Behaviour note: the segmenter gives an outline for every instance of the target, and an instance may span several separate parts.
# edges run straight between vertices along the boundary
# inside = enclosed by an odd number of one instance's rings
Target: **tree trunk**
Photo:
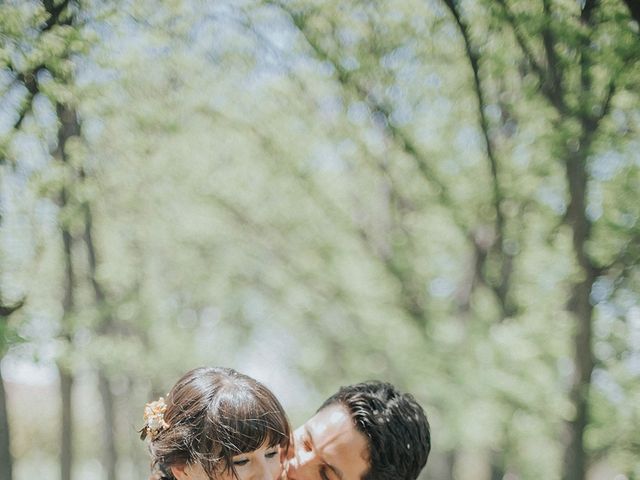
[[[504,461],[504,452],[491,451],[490,456],[491,463],[490,468],[490,476],[491,480],[502,480],[505,474]]]
[[[570,399],[575,409],[574,418],[567,423],[568,435],[564,461],[564,480],[584,480],[586,476],[587,464],[584,443],[584,433],[589,420],[589,394],[593,367],[592,344],[592,326],[591,317],[592,307],[589,300],[590,292],[593,280],[591,275],[587,275],[587,279],[574,286],[571,311],[575,318],[576,328],[574,335],[574,369],[570,393]]]
[[[71,480],[73,460],[73,453],[72,449],[73,445],[72,410],[72,395],[73,377],[69,371],[64,367],[59,364],[60,385],[60,389],[62,404],[62,422],[61,435],[60,464],[61,480]]]
[[[7,398],[1,368],[0,369],[0,479],[12,480],[12,464],[11,445]],[[0,333],[0,362],[8,348],[5,339],[5,334],[4,329],[8,328],[6,324],[10,315],[15,311],[22,307],[24,300],[22,300],[12,305],[6,305],[0,302]]]
[[[118,459],[117,454],[115,432],[114,400],[111,391],[109,378],[103,365],[98,365],[99,387],[102,402],[104,423],[103,436],[103,464],[107,472],[107,480],[116,480]],[[101,335],[109,335],[113,329],[113,317],[106,309],[106,295],[97,278],[97,256],[95,243],[93,237],[93,219],[90,204],[85,202],[84,209],[84,240],[87,250],[90,280],[92,285],[96,305],[100,311],[105,313],[101,314],[100,322],[96,332]]]
[[[106,469],[107,475],[107,480],[115,480],[117,477],[117,454],[115,438],[115,420],[113,396],[111,392],[110,383],[108,378],[104,372],[100,370],[99,374],[99,389],[102,401],[103,409],[104,426],[103,433],[103,464]]]
[[[592,316],[593,308],[590,301],[591,289],[596,277],[595,270],[587,254],[586,247],[591,231],[591,224],[586,215],[587,183],[586,163],[592,131],[584,130],[578,151],[567,156],[566,170],[570,199],[567,211],[567,223],[572,227],[573,247],[581,278],[572,288],[568,310],[575,320],[575,328],[573,337],[574,349],[574,368],[572,376],[569,396],[575,410],[573,418],[567,424],[567,434],[564,458],[564,480],[582,480],[586,479],[587,462],[584,443],[584,433],[589,420],[589,394],[592,373],[594,365],[592,345]]]
[[[61,416],[62,420],[60,454],[61,480],[71,480],[73,460],[73,438],[72,397],[73,375],[70,367],[62,358],[58,363],[62,409]],[[74,273],[72,253],[73,245],[73,238],[68,226],[62,221],[61,226],[64,255],[64,276],[63,315],[60,336],[69,348],[72,343],[72,326],[69,321],[75,309],[74,290]],[[67,140],[79,134],[79,126],[75,110],[66,105],[57,104],[56,108],[58,119],[60,123],[58,131],[58,144],[53,156],[65,165],[69,162],[65,149]],[[62,212],[69,205],[69,190],[64,184],[60,192],[59,205]]]
[[[6,394],[1,369],[0,370],[0,479],[7,480],[12,480],[12,458],[10,448],[9,423],[8,414]]]
[[[63,361],[58,361],[58,368],[60,380],[61,412],[60,464],[61,480],[71,480],[73,459],[73,439],[72,394],[73,378],[71,370]],[[61,337],[70,345],[71,341],[71,334],[68,320],[74,308],[74,296],[72,251],[72,237],[67,227],[63,226],[62,232],[65,262],[65,289],[63,303],[63,321]],[[66,205],[67,197],[67,190],[63,188],[61,196],[63,205]]]
[[[564,456],[563,480],[585,480],[588,465],[584,442],[584,433],[589,422],[589,395],[594,364],[592,341],[592,317],[593,309],[590,299],[591,289],[596,277],[596,270],[587,252],[587,247],[591,232],[591,222],[586,214],[588,177],[587,160],[600,118],[590,117],[591,112],[580,112],[576,119],[580,122],[581,130],[575,151],[567,150],[566,155],[566,176],[569,195],[569,202],[566,214],[566,222],[572,227],[572,241],[574,254],[579,270],[579,279],[572,287],[568,310],[572,314],[575,324],[573,339],[574,345],[574,360],[569,397],[574,409],[574,416],[567,424],[567,435]],[[592,71],[593,63],[590,53],[590,37],[581,38],[580,51],[580,94],[582,103],[586,105],[592,95]],[[598,0],[585,0],[582,10],[580,22],[590,31],[593,29],[594,13],[599,4]],[[606,102],[602,109],[604,114],[606,108]]]

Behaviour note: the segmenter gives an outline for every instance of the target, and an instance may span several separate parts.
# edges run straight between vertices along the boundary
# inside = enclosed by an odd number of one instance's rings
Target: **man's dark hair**
[[[367,440],[369,449],[369,471],[363,476],[363,480],[415,480],[426,464],[431,446],[429,423],[422,408],[410,394],[399,392],[392,384],[375,381],[370,381],[344,387],[324,402],[320,409],[336,404],[344,405],[349,412],[357,430],[364,434]]]

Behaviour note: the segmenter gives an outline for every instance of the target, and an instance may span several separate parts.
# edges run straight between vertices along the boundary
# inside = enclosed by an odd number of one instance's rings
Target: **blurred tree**
[[[556,478],[577,478],[599,461],[632,478],[637,394],[633,338],[638,272],[638,164],[633,152],[637,131],[637,33],[624,3],[447,1],[367,2],[264,1],[203,3],[172,1],[126,3],[106,24],[92,23],[104,6],[101,2],[71,3],[56,15],[57,1],[16,22],[15,35],[33,54],[33,63],[16,62],[20,52],[2,56],[7,82],[21,84],[19,101],[12,104],[7,164],[17,164],[18,134],[50,129],[36,140],[55,156],[23,190],[55,196],[62,243],[45,237],[45,249],[59,254],[35,260],[47,271],[67,270],[63,289],[51,289],[42,278],[31,279],[24,325],[37,324],[33,303],[62,314],[47,320],[61,330],[59,365],[78,375],[76,392],[91,390],[103,403],[98,416],[91,396],[70,411],[84,427],[76,464],[96,455],[110,479],[144,475],[144,451],[131,434],[145,400],[164,393],[175,377],[195,364],[214,363],[253,368],[307,393],[307,408],[341,384],[372,377],[388,379],[411,391],[428,406],[439,439],[425,478]],[[57,21],[40,45],[43,26],[57,15]],[[86,52],[86,34],[100,39]]]
[[[626,20],[619,6],[610,5],[606,14],[596,2],[586,2],[577,9],[544,2],[541,9],[519,9],[520,16],[514,16],[506,2],[499,2],[503,14],[494,18],[496,26],[484,31],[482,22],[477,22],[475,34],[484,42],[499,38],[506,24],[515,31],[516,43],[523,51],[530,76],[538,76],[540,88],[530,97],[535,100],[539,92],[556,112],[550,119],[557,135],[545,138],[548,147],[564,164],[568,198],[564,222],[571,228],[573,251],[578,269],[575,280],[570,281],[568,310],[576,320],[574,370],[569,395],[576,413],[568,425],[563,478],[576,479],[585,477],[587,465],[583,434],[588,426],[589,387],[593,370],[593,355],[591,335],[593,316],[591,293],[597,277],[610,267],[597,261],[589,251],[594,241],[591,228],[593,222],[588,209],[588,185],[597,181],[589,176],[589,158],[596,153],[594,142],[600,137],[600,126],[609,114],[613,95],[621,90],[632,93],[635,86],[633,79],[637,57],[637,40],[630,28],[621,29],[615,42],[610,42],[609,29],[612,23]],[[376,23],[384,7],[381,3],[370,9],[357,5],[352,10],[338,5],[334,11],[325,6],[321,9],[307,2],[292,3],[266,2],[286,10],[319,60],[330,64],[338,82],[345,87],[346,96],[354,95],[367,105],[391,140],[415,161],[424,178],[438,187],[441,205],[451,209],[450,215],[468,238],[475,228],[461,220],[461,215],[454,210],[463,208],[449,196],[450,186],[438,179],[438,175],[420,149],[393,119],[394,101],[388,94],[394,76],[385,78],[380,72],[387,55],[403,44],[403,36]],[[481,72],[481,63],[499,62],[499,68],[508,69],[508,62],[497,51],[491,59],[484,59],[471,38],[473,34],[463,15],[461,3],[444,1],[459,29],[473,76],[473,90],[477,98],[479,125],[483,136],[491,177],[490,202],[493,206],[494,227],[478,226],[486,234],[474,242],[477,253],[476,271],[470,278],[480,278],[495,294],[502,313],[498,317],[507,318],[518,312],[509,296],[514,259],[513,246],[518,241],[505,235],[505,209],[520,211],[534,198],[518,200],[513,196],[507,198],[501,191],[495,145],[499,139],[495,132],[507,132],[514,127],[514,112],[501,99],[513,94],[501,81]],[[420,286],[423,282],[407,261],[398,263],[403,258],[415,258],[416,252],[396,250],[387,259],[388,270],[400,281],[404,310],[421,326],[426,320],[425,299]],[[622,242],[622,249],[612,254],[612,258],[627,258],[637,242],[632,231]],[[371,34],[353,42],[348,40],[354,20]],[[502,110],[502,115],[490,125],[486,112],[492,108]],[[487,103],[482,81],[490,81],[494,99]],[[476,14],[481,12],[482,6],[467,2],[464,6]],[[370,232],[361,229],[361,237],[366,240],[371,238]],[[527,70],[514,69],[507,74],[525,74]],[[533,52],[542,52],[542,61]],[[560,52],[571,52],[566,59]],[[533,47],[528,42],[541,44]]]
[[[73,373],[68,357],[73,345],[73,317],[76,312],[75,287],[76,278],[74,266],[73,253],[74,239],[70,229],[69,220],[62,220],[60,226],[62,237],[64,268],[64,275],[63,312],[59,337],[63,342],[66,355],[59,359],[58,364],[62,405],[61,442],[61,480],[71,480],[73,462],[73,424],[74,412],[72,392],[74,378]],[[69,106],[59,103],[55,105],[59,121],[58,134],[58,141],[54,157],[64,165],[68,165],[69,159],[66,147],[67,141],[80,135],[80,128],[75,110]],[[58,203],[62,212],[68,212],[71,208],[69,187],[63,184],[60,190]]]
[[[90,202],[85,201],[83,205],[84,217],[84,230],[83,239],[87,250],[88,258],[89,275],[97,307],[100,314],[99,324],[96,329],[99,336],[109,336],[114,334],[115,323],[107,302],[106,294],[98,279],[97,272],[97,258],[96,247],[93,237],[93,221]],[[99,389],[102,402],[104,420],[103,433],[103,463],[107,470],[107,480],[113,480],[117,479],[117,468],[118,460],[115,433],[116,418],[110,378],[105,365],[98,365],[98,371]]]
[[[600,240],[594,232],[594,223],[603,224],[590,210],[589,190],[597,188],[598,180],[592,173],[590,161],[597,152],[597,142],[602,136],[603,124],[610,113],[614,95],[637,90],[638,37],[628,28],[616,28],[617,39],[610,43],[611,26],[625,15],[614,2],[585,1],[578,11],[547,1],[542,2],[541,21],[536,19],[532,11],[500,0],[498,19],[510,25],[528,70],[537,80],[540,89],[534,94],[542,96],[555,111],[550,120],[557,134],[550,142],[550,150],[564,165],[568,197],[564,222],[571,228],[573,253],[578,269],[570,288],[570,297],[567,308],[575,320],[573,372],[569,395],[575,411],[567,423],[563,478],[570,480],[584,479],[589,462],[585,444],[585,432],[589,424],[590,389],[594,363],[592,332],[593,328],[593,286],[598,277],[612,267],[596,258],[594,243]],[[627,258],[629,249],[638,239],[622,240],[620,250],[610,252],[611,258]],[[610,130],[603,135],[613,135]]]
[[[0,475],[2,479],[12,480],[13,476],[13,464],[11,452],[10,431],[10,427],[7,409],[7,400],[1,368],[0,369]],[[24,299],[14,304],[9,305],[3,304],[0,299],[0,362],[4,356],[12,339],[10,331],[12,327],[9,324],[9,317],[23,306]]]
[[[68,358],[73,345],[74,319],[76,304],[75,272],[73,256],[74,240],[70,225],[73,214],[72,196],[73,170],[66,144],[80,135],[80,124],[69,94],[69,88],[73,74],[72,57],[85,48],[76,18],[80,3],[68,0],[57,1],[45,0],[22,5],[7,5],[6,12],[14,16],[3,25],[7,28],[7,42],[3,46],[6,50],[6,67],[12,78],[11,86],[25,90],[16,113],[17,119],[12,128],[18,130],[27,116],[31,113],[37,96],[46,96],[53,105],[58,124],[57,139],[52,156],[61,164],[64,174],[59,191],[55,193],[61,214],[60,227],[63,251],[63,313],[58,337],[64,346],[64,354],[58,361],[61,401],[60,472],[61,480],[69,480],[72,474],[73,458],[73,406],[72,402],[73,372]]]

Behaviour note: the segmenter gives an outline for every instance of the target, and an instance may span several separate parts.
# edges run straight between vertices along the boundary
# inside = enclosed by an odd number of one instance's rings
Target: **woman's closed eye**
[[[238,457],[233,459],[232,462],[235,467],[241,467],[246,465],[252,461],[252,455],[254,455],[258,452],[250,454],[248,457]],[[271,459],[277,457],[279,452],[278,448],[273,448],[275,449],[267,450],[264,454],[265,459]]]

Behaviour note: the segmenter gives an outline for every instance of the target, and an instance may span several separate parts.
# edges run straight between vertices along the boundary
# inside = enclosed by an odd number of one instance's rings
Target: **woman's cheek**
[[[278,458],[276,456],[276,461],[273,462],[273,465],[271,471],[273,480],[280,480],[285,477],[283,477],[283,469],[282,464]]]

